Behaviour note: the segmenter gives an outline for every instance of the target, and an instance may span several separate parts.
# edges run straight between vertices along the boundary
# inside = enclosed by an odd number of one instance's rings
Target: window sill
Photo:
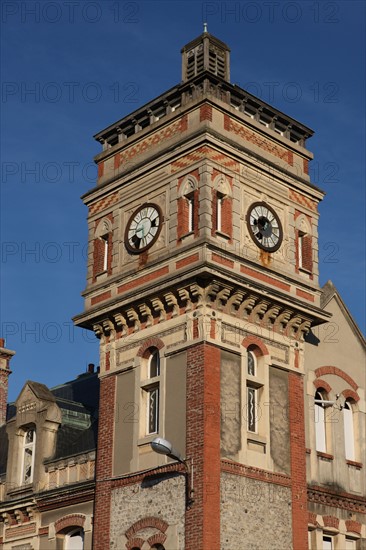
[[[138,447],[149,445],[154,439],[158,437],[158,432],[151,434],[145,436],[138,439],[137,444]],[[153,452],[152,448],[151,451]]]
[[[316,453],[318,458],[325,460],[332,461],[334,460],[334,456],[330,454],[318,451]]]
[[[102,280],[106,279],[108,275],[108,271],[106,270],[103,271],[95,275],[95,278],[96,282],[102,281]]]
[[[304,274],[309,275],[309,276],[313,274],[313,272],[312,271],[305,268],[299,266],[298,268],[300,273]]]
[[[232,240],[231,239],[231,236],[219,230],[215,230],[216,237],[217,236],[218,236],[228,241]]]
[[[191,231],[181,236],[180,239],[182,241],[192,236],[194,236],[194,231]]]
[[[346,461],[347,465],[353,467],[357,469],[361,469],[363,468],[363,464],[359,462],[346,459]]]

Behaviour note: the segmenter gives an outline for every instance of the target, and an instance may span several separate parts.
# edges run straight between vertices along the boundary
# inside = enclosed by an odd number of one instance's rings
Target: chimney
[[[95,364],[92,363],[88,364],[88,373],[94,373],[94,365]]]
[[[11,373],[9,366],[10,360],[15,353],[15,351],[12,351],[5,348],[5,342],[3,338],[0,338],[0,426],[6,422],[7,403],[8,397],[8,378]]]

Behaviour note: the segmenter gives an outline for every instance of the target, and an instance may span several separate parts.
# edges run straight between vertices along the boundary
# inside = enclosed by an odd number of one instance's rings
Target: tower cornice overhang
[[[286,296],[281,292],[237,274],[215,267],[206,262],[195,269],[191,269],[187,276],[165,278],[160,284],[148,284],[141,288],[111,299],[73,318],[76,325],[94,331],[99,338],[119,331],[124,335],[143,330],[144,327],[159,323],[169,318],[193,311],[205,306],[215,311],[226,313],[234,318],[242,319],[301,340],[311,327],[326,322],[332,316],[314,305],[307,304],[293,296]]]

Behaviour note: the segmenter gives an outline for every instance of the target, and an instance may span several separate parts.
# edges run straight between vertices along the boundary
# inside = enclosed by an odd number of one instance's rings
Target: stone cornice
[[[149,298],[118,306],[103,314],[93,322],[93,330],[98,338],[108,338],[109,341],[135,333],[153,325],[158,324],[178,316],[193,312],[194,318],[202,307],[207,307],[213,318],[222,312],[238,319],[246,320],[256,325],[285,335],[296,340],[301,340],[310,328],[313,319],[311,314],[303,311],[295,305],[284,304],[269,295],[264,296],[260,291],[253,288],[247,288],[243,285],[239,286],[217,278],[207,281],[203,279],[189,282],[181,286],[171,286],[169,291],[165,290],[151,294]]]
[[[307,493],[309,502],[315,503],[320,505],[329,506],[366,514],[366,502],[365,498],[347,493],[332,491],[326,488],[318,486],[309,486]]]

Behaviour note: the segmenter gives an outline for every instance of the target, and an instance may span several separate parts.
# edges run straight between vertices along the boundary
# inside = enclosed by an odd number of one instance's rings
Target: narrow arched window
[[[151,354],[149,358],[149,378],[153,378],[160,375],[160,363],[159,350],[155,348],[151,351]]]
[[[315,394],[314,405],[314,409],[315,433],[316,447],[316,451],[322,452],[326,452],[326,439],[325,416],[325,411],[324,396],[322,392],[318,390]]]
[[[344,437],[345,453],[346,459],[354,461],[355,459],[355,448],[354,441],[355,443],[354,434],[354,422],[352,404],[347,400],[344,405],[343,412]]]
[[[34,471],[35,447],[36,437],[36,433],[34,428],[29,428],[24,432],[23,449],[22,477],[22,483],[27,484],[32,483],[33,479]]]
[[[248,375],[252,376],[256,376],[256,357],[253,351],[248,351],[247,354],[247,371]]]

